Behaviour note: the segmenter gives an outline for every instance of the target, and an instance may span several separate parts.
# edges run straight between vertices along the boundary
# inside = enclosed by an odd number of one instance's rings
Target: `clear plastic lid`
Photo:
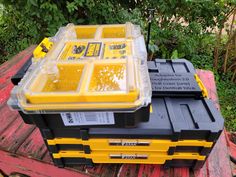
[[[143,106],[147,106],[151,100],[151,87],[147,65],[147,55],[143,36],[141,35],[139,27],[130,23],[120,25],[102,25],[76,26],[70,23],[65,27],[60,28],[57,34],[51,38],[43,40],[34,52],[33,63],[19,84],[13,89],[9,103],[13,108],[17,108],[25,112],[44,112],[51,111],[56,112],[72,110],[96,110],[127,111],[133,111]]]

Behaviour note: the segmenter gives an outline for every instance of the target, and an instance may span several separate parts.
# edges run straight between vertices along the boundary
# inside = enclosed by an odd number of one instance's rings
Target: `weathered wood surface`
[[[88,168],[82,165],[73,169],[69,168],[61,169],[54,166],[38,129],[31,125],[24,124],[17,112],[10,109],[6,103],[13,86],[10,81],[11,76],[15,74],[25,61],[31,56],[34,46],[32,46],[17,55],[11,60],[0,66],[0,144],[0,169],[8,175],[13,172],[17,172],[31,176],[86,176],[99,176],[110,177],[108,176],[131,177],[137,176],[142,177],[154,177],[161,176],[165,177],[169,176],[180,177],[187,177],[191,176],[200,177],[227,177],[232,176],[232,172],[230,164],[229,155],[226,142],[225,133],[222,134],[220,138],[202,169],[194,172],[187,168],[180,168],[164,169],[159,165],[151,165],[119,164],[98,164],[92,168]],[[214,101],[219,110],[219,106],[213,72],[208,71],[198,70],[198,74],[208,90],[210,98]]]

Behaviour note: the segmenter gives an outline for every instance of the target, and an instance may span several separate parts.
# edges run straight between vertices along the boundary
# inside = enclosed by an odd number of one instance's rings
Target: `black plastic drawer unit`
[[[173,141],[183,140],[188,139],[193,139],[204,140],[213,142],[217,140],[222,130],[223,130],[224,122],[223,118],[219,112],[214,106],[212,101],[207,99],[183,98],[171,98],[152,98],[152,107],[150,115],[150,118],[148,122],[139,123],[136,128],[89,128],[83,129],[70,127],[64,128],[48,129],[41,129],[42,134],[45,139],[64,138],[80,138],[84,140],[91,138],[135,138],[140,139],[144,138],[159,139],[169,139]]]

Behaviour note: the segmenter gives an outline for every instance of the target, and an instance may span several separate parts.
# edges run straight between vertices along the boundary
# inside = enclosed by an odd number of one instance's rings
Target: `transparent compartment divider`
[[[133,50],[134,48],[134,55],[142,60],[147,60],[147,53],[145,44],[144,37],[142,36],[139,37],[134,39],[133,43],[134,45]]]
[[[91,78],[92,73],[94,68],[94,64],[90,62],[89,62],[85,65],[87,65],[83,75],[83,81],[81,82],[80,93],[80,94],[85,95],[88,89],[89,84],[90,80],[90,79],[87,78]]]
[[[127,81],[128,91],[135,91],[133,90],[138,89],[135,81],[136,75],[138,73],[135,73],[134,63],[133,58],[130,57],[132,56],[128,56],[127,64],[127,68],[128,72],[129,73],[127,77]]]
[[[94,40],[95,39],[96,40],[100,40],[102,37],[102,33],[103,27],[101,26],[100,25],[97,29],[95,36]]]
[[[132,36],[132,24],[128,22],[125,24],[126,32],[126,38],[131,38]]]

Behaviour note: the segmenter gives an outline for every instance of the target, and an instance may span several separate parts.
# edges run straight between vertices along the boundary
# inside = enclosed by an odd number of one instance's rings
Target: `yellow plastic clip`
[[[197,74],[194,75],[196,82],[197,82],[199,86],[202,91],[203,98],[204,97],[208,97],[208,92],[201,80]]]
[[[39,59],[44,57],[48,52],[51,48],[53,44],[53,42],[51,42],[50,43],[49,38],[44,38],[39,45],[35,48],[34,53],[33,51],[34,58]]]
[[[151,104],[150,107],[150,113],[153,113],[153,108]]]

